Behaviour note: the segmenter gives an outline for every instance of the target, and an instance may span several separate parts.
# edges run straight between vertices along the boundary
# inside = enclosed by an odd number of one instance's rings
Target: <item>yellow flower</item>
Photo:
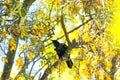
[[[31,38],[31,43],[35,43],[39,41],[38,40],[37,38]]]
[[[16,69],[20,70],[22,68],[23,64],[23,57],[20,56],[16,61],[16,65],[19,67]]]
[[[17,80],[24,80],[21,78],[23,77],[19,75],[18,77],[17,75]]]
[[[114,52],[116,51],[112,51],[108,52],[108,57],[110,58],[114,57],[116,53]]]
[[[28,55],[28,59],[31,60],[35,57],[35,53],[30,52]]]
[[[82,71],[82,73],[85,77],[90,78],[91,74],[88,70],[87,66],[86,69],[85,67]]]
[[[24,46],[20,46],[20,51],[23,52],[24,50]]]
[[[19,6],[23,6],[23,3],[21,2],[19,2]]]
[[[104,80],[104,74],[105,76],[104,72],[100,71],[99,78],[98,80]]]
[[[91,44],[91,47],[94,52],[98,51],[96,49],[96,45],[95,44]]]
[[[27,44],[25,44],[25,48],[28,49],[31,47]]]
[[[56,5],[57,4],[60,4],[61,0],[55,0]]]
[[[52,67],[52,71],[55,71],[57,69],[54,67]]]
[[[48,3],[52,2],[52,0],[44,0]]]
[[[61,68],[60,66],[60,74],[64,73],[66,69],[66,68],[64,64]]]
[[[112,80],[109,74],[106,74],[106,80]]]
[[[111,64],[113,63],[109,61],[106,66],[109,70],[113,65]]]
[[[113,65],[111,64],[113,63],[105,59],[104,62],[104,63],[106,67],[106,68],[110,69]]]
[[[39,12],[37,16],[37,18],[42,18],[44,16],[43,12]]]
[[[74,80],[81,80],[80,75],[79,76],[78,74],[74,76]]]
[[[24,38],[26,35],[23,31],[20,36],[22,37],[20,38]]]
[[[8,62],[7,58],[3,57],[1,59],[2,62],[8,63]]]
[[[23,38],[24,38],[28,36],[27,30],[27,26],[21,26],[20,29],[20,34],[21,32],[20,37]]]
[[[39,37],[43,37],[44,35],[44,31],[41,30],[39,33]]]
[[[83,38],[85,42],[89,42],[93,40],[92,39],[89,34],[90,33],[86,32],[83,37]]]
[[[5,3],[8,4],[12,1],[10,0],[5,0]]]
[[[7,37],[7,33],[5,29],[6,28],[4,28],[1,33],[2,34],[2,38],[1,41],[2,41]]]
[[[15,51],[16,49],[16,44],[14,39],[12,38],[8,41],[8,45],[10,46],[10,51]]]
[[[107,53],[109,51],[109,47],[108,44],[104,44],[104,50],[103,48],[104,53]]]
[[[71,13],[75,14],[79,14],[79,12],[80,8],[78,7],[77,7],[73,9]]]
[[[38,35],[40,31],[41,27],[39,24],[35,24],[32,28],[33,29],[31,29],[33,34],[36,35]]]

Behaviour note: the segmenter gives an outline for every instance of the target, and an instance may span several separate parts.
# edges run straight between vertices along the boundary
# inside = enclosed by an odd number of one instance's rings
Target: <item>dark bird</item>
[[[52,40],[53,43],[55,47],[54,51],[55,50],[56,51],[59,58],[60,59],[64,56],[68,47],[69,46],[64,45],[66,44],[60,43],[56,40]],[[72,59],[71,61],[70,56],[66,61],[67,66],[70,68],[72,68],[73,64]]]

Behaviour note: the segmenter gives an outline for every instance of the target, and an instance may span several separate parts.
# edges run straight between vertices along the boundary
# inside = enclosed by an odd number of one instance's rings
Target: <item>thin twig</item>
[[[47,63],[41,67],[35,74],[33,77],[33,80],[37,74],[49,63]]]
[[[40,61],[40,58],[36,59],[38,60],[33,61],[33,63],[29,73],[29,75],[31,75],[33,68],[35,64],[39,59]]]
[[[4,54],[4,55],[8,55],[7,54],[3,49],[2,47],[1,50]]]

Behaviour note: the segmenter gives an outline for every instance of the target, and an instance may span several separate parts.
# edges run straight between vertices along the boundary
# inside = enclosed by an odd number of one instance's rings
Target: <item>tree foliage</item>
[[[91,80],[95,79],[102,80],[120,80],[120,56],[119,52],[120,48],[119,49],[120,44],[119,39],[120,41],[119,34],[119,6],[120,2],[117,0],[112,1],[104,0],[23,0],[25,1],[17,0],[0,0],[0,42],[1,60],[4,64],[4,68],[2,72],[1,79],[4,80],[10,79],[21,80],[44,80],[48,79],[53,80],[62,80],[66,79],[71,80],[85,80],[89,79]],[[51,40],[57,40],[68,45],[68,49],[66,50],[66,54],[63,59],[59,59],[55,51],[54,52],[54,47]],[[65,63],[68,56],[70,56],[72,60],[74,65],[70,70]],[[17,69],[13,78],[12,76],[12,70]]]

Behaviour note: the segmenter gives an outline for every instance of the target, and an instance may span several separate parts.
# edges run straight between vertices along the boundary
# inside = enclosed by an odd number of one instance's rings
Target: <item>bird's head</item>
[[[55,47],[58,47],[60,43],[56,40],[52,40],[53,43]]]

